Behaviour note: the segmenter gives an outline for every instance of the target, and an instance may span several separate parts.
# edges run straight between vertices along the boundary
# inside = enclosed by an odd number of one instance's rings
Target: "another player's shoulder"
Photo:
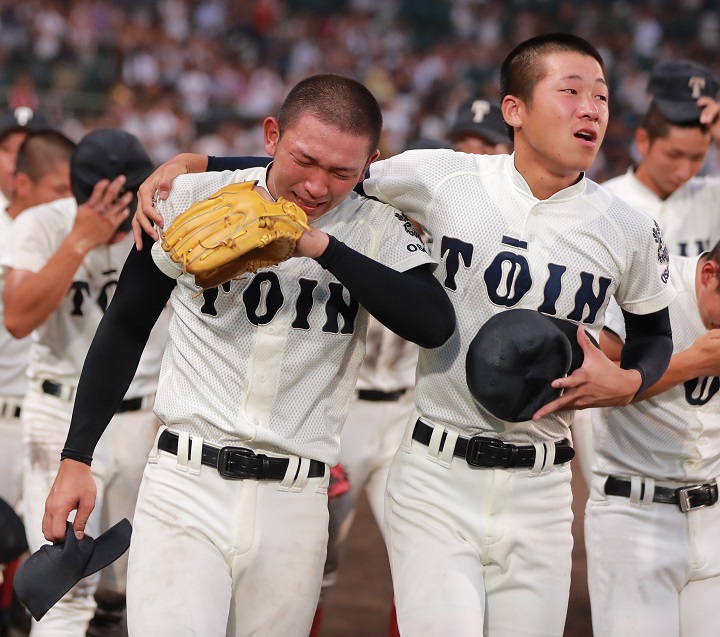
[[[626,173],[613,177],[602,182],[602,186],[615,193],[620,194],[629,187],[631,187],[636,179],[631,168]]]
[[[156,200],[154,204],[156,209],[165,217],[177,215],[192,205],[207,198],[225,186],[243,181],[258,180],[264,175],[265,167],[259,167],[243,170],[199,173],[192,173],[180,175],[174,179],[168,198],[164,200]]]
[[[682,186],[682,191],[688,196],[703,196],[711,198],[717,205],[718,201],[716,197],[720,196],[720,176],[716,175],[699,175],[692,178]]]
[[[639,224],[643,226],[654,225],[654,221],[649,214],[635,207],[626,201],[613,190],[607,187],[606,183],[600,184],[588,179],[583,197],[586,203],[601,211],[616,222],[623,226]]]
[[[375,167],[385,175],[400,172],[421,175],[430,180],[437,181],[449,178],[454,174],[468,173],[485,174],[502,170],[511,157],[507,155],[481,155],[461,152],[450,149],[421,149],[406,151],[389,159],[378,162],[371,167],[371,175]]]
[[[50,202],[30,207],[25,210],[18,215],[11,226],[11,233],[19,233],[30,230],[43,232],[47,234],[71,230],[77,213],[77,203],[74,197],[66,197]]]

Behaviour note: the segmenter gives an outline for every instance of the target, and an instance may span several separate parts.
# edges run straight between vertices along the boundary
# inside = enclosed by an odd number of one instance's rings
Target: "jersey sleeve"
[[[669,262],[670,256],[658,224],[649,216],[628,206],[621,212],[625,230],[626,264],[621,282],[616,291],[615,296],[619,306],[630,313],[639,315],[653,313],[666,307],[676,297],[676,292],[670,280]]]
[[[385,214],[388,218],[374,259],[398,271],[406,271],[423,264],[430,264],[434,267],[438,264],[428,255],[421,235],[412,224],[406,215],[390,206],[383,206]]]

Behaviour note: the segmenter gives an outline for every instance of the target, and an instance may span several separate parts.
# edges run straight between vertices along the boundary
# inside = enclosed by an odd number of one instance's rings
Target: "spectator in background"
[[[477,97],[469,99],[462,103],[458,110],[456,119],[449,132],[449,137],[456,151],[479,154],[509,154],[512,150],[512,144],[509,138],[505,121],[499,104],[492,100]]]

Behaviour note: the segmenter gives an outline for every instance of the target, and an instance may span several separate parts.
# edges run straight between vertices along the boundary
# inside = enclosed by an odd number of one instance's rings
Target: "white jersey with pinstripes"
[[[649,216],[632,208],[605,189],[585,178],[545,200],[537,200],[514,166],[513,155],[481,156],[445,150],[416,150],[372,164],[363,188],[368,194],[402,209],[422,225],[431,239],[431,254],[440,264],[435,272],[454,304],[457,320],[456,332],[441,348],[420,351],[416,400],[419,414],[430,422],[449,426],[464,435],[490,435],[515,444],[567,438],[573,411],[560,411],[537,422],[507,423],[494,418],[475,403],[466,385],[465,362],[468,346],[482,324],[495,314],[515,308],[528,308],[583,324],[597,338],[610,296],[614,294],[622,307],[636,314],[650,313],[666,307],[675,294],[668,280],[668,256],[659,229]]]
[[[626,406],[592,410],[596,471],[603,474],[628,477],[638,475],[661,480],[684,482],[702,482],[720,476],[720,377],[701,377],[684,382],[650,399]],[[679,294],[669,308],[673,335],[673,355],[686,350],[706,331],[699,314],[695,277],[699,257],[673,257],[671,261],[671,280]],[[606,326],[624,339],[624,321],[618,307],[610,305],[606,317]]]
[[[77,386],[86,355],[106,307],[111,301],[121,269],[133,244],[132,234],[128,234],[123,240],[115,244],[96,247],[88,253],[73,277],[73,283],[61,303],[48,320],[33,331],[28,370],[31,379],[40,380],[48,379],[73,387]],[[72,230],[77,212],[76,199],[69,197],[26,209],[13,223],[0,264],[5,268],[38,272],[45,266]],[[152,394],[156,388],[161,359],[167,335],[167,311],[154,328],[126,397],[133,398]]]
[[[23,398],[27,385],[27,378],[26,374],[31,340],[29,336],[22,339],[15,339],[4,326],[3,317],[3,307],[2,298],[4,285],[0,280],[0,398]],[[2,209],[0,213],[0,258],[3,253],[5,241],[14,220]]]
[[[691,179],[664,200],[644,184],[638,180],[632,167],[625,174],[611,179],[602,184],[632,206],[645,212],[655,219],[662,230],[670,253],[685,256],[695,256],[711,248],[720,238],[720,178],[711,176],[699,176]]]
[[[165,424],[222,445],[237,444],[278,453],[298,455],[336,464],[339,451],[339,434],[356,381],[363,354],[369,314],[328,271],[311,258],[293,258],[202,293],[191,275],[181,274],[171,297],[170,340],[163,362],[155,411]],[[431,262],[410,222],[394,208],[352,193],[344,202],[312,223],[356,250],[400,272]],[[253,180],[266,187],[266,168],[176,177],[169,198],[156,204],[167,225],[191,205],[230,183]],[[156,243],[152,250],[156,261],[167,262],[168,257]]]

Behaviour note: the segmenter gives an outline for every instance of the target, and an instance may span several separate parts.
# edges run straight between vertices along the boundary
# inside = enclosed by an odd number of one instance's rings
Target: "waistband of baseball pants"
[[[0,418],[19,419],[21,416],[21,412],[22,398],[11,398],[0,398]]]
[[[479,436],[475,436],[471,438],[458,437],[452,455],[465,459],[469,466],[485,468],[532,468],[536,461],[536,447],[532,445],[515,445],[496,439]],[[571,461],[575,453],[567,438],[555,443],[555,453],[554,464],[560,464]],[[412,435],[413,439],[427,446],[430,442],[434,428],[418,419],[415,424]],[[447,437],[444,431],[440,443],[442,448]]]
[[[219,447],[204,443],[202,444],[201,464],[217,469],[218,473],[224,478],[233,479],[283,480],[290,462],[289,458],[271,457],[260,453],[256,453],[250,449],[231,446]],[[177,456],[179,436],[166,428],[159,436],[157,448]],[[316,460],[310,460],[308,475],[309,479],[325,476],[326,464]],[[192,453],[192,437],[189,442],[188,454]]]
[[[43,393],[54,396],[68,402],[74,399],[76,392],[76,387],[46,379],[41,381],[40,388]],[[155,393],[144,396],[132,398],[123,400],[115,413],[123,413],[150,409],[154,406]]]
[[[690,485],[674,488],[654,486],[652,501],[656,503],[672,504],[677,505],[682,512],[687,512],[695,509],[714,505],[718,500],[718,487],[716,483],[704,483],[706,484]],[[604,486],[604,494],[626,497],[631,497],[632,481],[609,475]],[[640,499],[643,499],[645,487],[644,481],[641,486]]]

